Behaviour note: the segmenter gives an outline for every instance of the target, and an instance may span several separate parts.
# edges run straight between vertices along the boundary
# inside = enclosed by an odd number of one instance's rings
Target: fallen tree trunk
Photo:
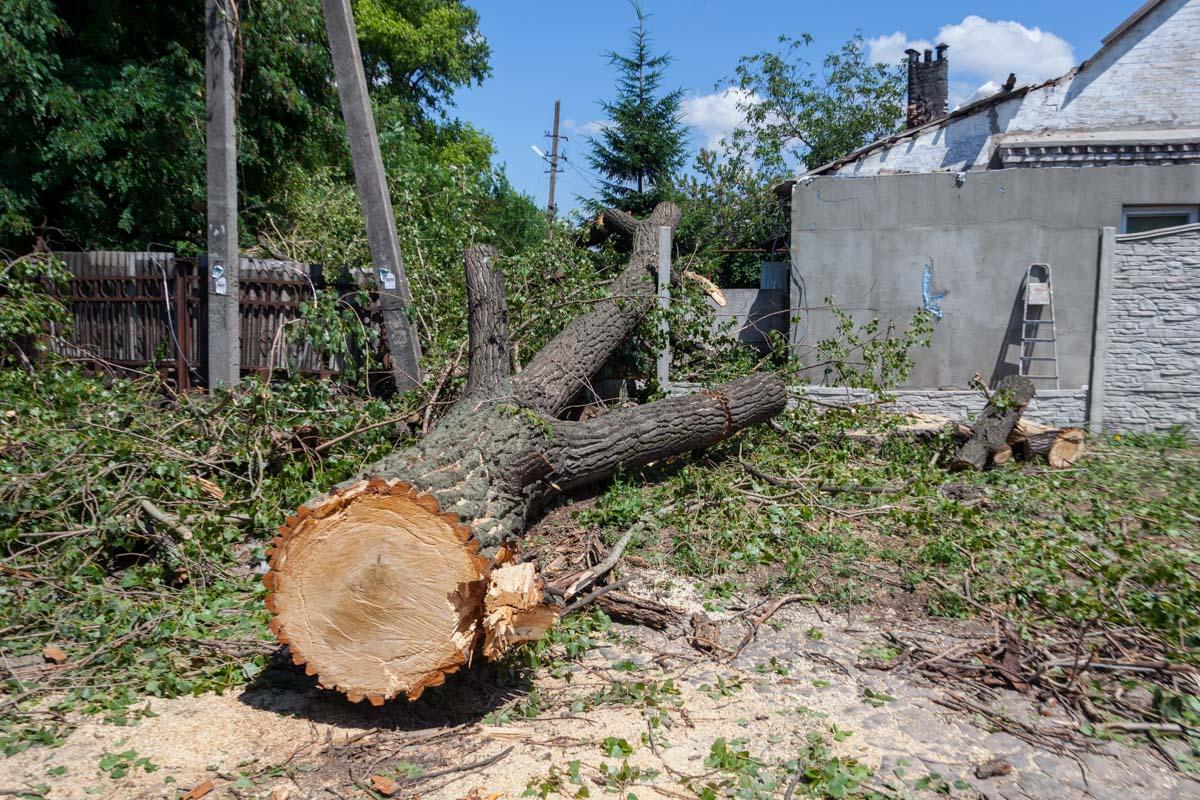
[[[1035,387],[1029,379],[1022,376],[1008,375],[999,382],[988,403],[973,427],[971,436],[958,452],[951,465],[951,469],[960,470],[971,469],[982,470],[993,455],[1008,448],[1008,437],[1020,418],[1023,411],[1035,394]]]
[[[367,468],[360,477],[306,503],[284,524],[271,552],[267,604],[276,636],[322,685],[377,704],[402,694],[414,699],[471,660],[481,644],[485,657],[496,658],[514,643],[539,638],[556,620],[562,608],[544,594],[535,563],[518,563],[519,540],[529,516],[553,494],[604,479],[615,472],[713,444],[747,426],[778,414],[787,406],[783,382],[769,374],[749,376],[705,392],[616,411],[584,421],[559,420],[584,385],[648,312],[655,299],[654,267],[658,226],[678,224],[679,209],[662,203],[646,221],[613,215],[633,227],[629,264],[613,284],[612,295],[567,325],[517,377],[509,374],[509,340],[503,282],[492,248],[475,246],[465,254],[469,311],[470,371],[465,394],[418,445],[395,452]]]
[[[1023,460],[1030,460],[1037,456],[1043,456],[1049,465],[1055,468],[1064,468],[1074,463],[1084,453],[1086,436],[1083,429],[1075,427],[1056,428],[1020,419],[1006,441],[1016,456]]]

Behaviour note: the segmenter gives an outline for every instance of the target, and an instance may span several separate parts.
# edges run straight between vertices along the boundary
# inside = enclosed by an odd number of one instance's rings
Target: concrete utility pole
[[[392,360],[394,380],[398,391],[405,392],[419,385],[421,379],[419,366],[420,350],[415,328],[408,314],[412,299],[398,242],[395,223],[353,17],[350,0],[323,0],[323,10],[343,116],[348,134],[358,193],[365,217],[366,228]]]
[[[550,166],[549,191],[549,199],[547,212],[548,224],[548,241],[552,240],[553,232],[553,226],[557,210],[555,200],[556,176],[558,169],[558,146],[560,137],[559,133],[560,111],[560,101],[556,100],[554,109],[553,130],[551,137],[551,151],[549,159]]]
[[[228,0],[205,0],[205,33],[207,200],[207,376],[209,388],[231,387],[237,384],[240,374],[240,332],[238,274],[239,270],[238,230],[235,72],[234,52],[235,22],[227,6]]]
[[[658,230],[658,254],[657,269],[658,291],[658,308],[664,312],[670,307],[672,229],[667,226],[660,226]],[[667,319],[660,319],[659,330],[664,340],[656,360],[656,376],[660,389],[665,389],[669,382],[670,363],[672,358]]]

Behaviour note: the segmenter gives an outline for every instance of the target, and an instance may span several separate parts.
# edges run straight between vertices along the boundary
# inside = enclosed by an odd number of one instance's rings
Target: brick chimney
[[[948,60],[945,55],[948,45],[943,43],[936,46],[936,61],[933,56],[933,51],[926,49],[923,56],[915,49],[906,49],[908,76],[907,127],[910,129],[945,116],[948,112]]]

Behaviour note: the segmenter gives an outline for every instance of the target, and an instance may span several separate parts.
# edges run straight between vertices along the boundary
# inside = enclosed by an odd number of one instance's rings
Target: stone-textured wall
[[[1011,97],[983,104],[977,111],[949,117],[945,124],[928,126],[873,150],[825,174],[860,176],[904,172],[986,170],[999,139],[1007,134],[1055,131],[1173,130],[1200,127],[1200,0],[1166,0],[1071,73]],[[1012,65],[1020,77],[1020,64]]]
[[[974,420],[987,404],[980,392],[972,390],[902,389],[892,393],[893,401],[883,407],[889,410],[902,413],[913,412],[942,416],[965,423]],[[1071,390],[1039,390],[1023,416],[1029,419],[1053,426],[1084,426],[1087,414],[1087,389]],[[853,405],[876,402],[877,396],[869,390],[824,386],[794,386],[789,389],[789,407],[794,408],[802,396],[827,405]],[[699,390],[698,384],[676,382],[667,386],[667,395],[674,396],[689,394]]]
[[[1104,427],[1109,430],[1158,430],[1180,423],[1200,433],[1200,224],[1155,232],[1117,237],[1109,306],[1104,389]]]
[[[961,421],[974,420],[987,404],[981,392],[970,390],[903,389],[893,392],[894,400],[886,407],[901,412],[917,412],[942,416]],[[1070,390],[1038,390],[1036,395],[1023,416],[1035,421],[1054,426],[1082,426],[1086,420],[1087,391],[1082,389]],[[865,390],[813,386],[797,388],[796,394],[826,403],[860,403],[874,400],[873,394]]]

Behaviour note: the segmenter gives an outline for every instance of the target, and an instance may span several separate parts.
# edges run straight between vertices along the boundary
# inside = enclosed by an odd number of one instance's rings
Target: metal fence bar
[[[65,299],[69,305],[73,322],[67,337],[54,336],[54,348],[65,355],[96,360],[114,367],[157,370],[173,378],[180,391],[207,375],[205,277],[198,260],[177,258],[173,252],[56,252],[72,277]],[[381,335],[383,326],[376,298],[360,309],[351,296],[364,288],[371,289],[371,274],[344,271],[328,284],[320,266],[264,259],[242,259],[240,274],[239,350],[242,372],[262,374],[282,369],[329,376],[339,373],[344,365],[332,357],[327,360],[298,337],[288,337],[289,329],[298,331],[302,302],[313,300],[317,291],[329,288],[356,311],[363,324]]]

